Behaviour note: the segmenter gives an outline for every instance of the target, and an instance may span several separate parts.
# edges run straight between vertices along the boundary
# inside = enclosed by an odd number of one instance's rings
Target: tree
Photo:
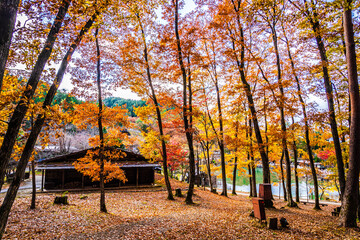
[[[85,25],[81,30],[79,34],[75,40],[71,45],[68,51],[65,55],[59,69],[55,79],[53,83],[47,93],[44,101],[42,105],[42,112],[38,115],[36,120],[31,130],[31,132],[27,140],[23,151],[21,157],[17,166],[17,170],[13,182],[8,190],[4,200],[0,208],[3,213],[0,219],[0,239],[4,232],[6,225],[9,213],[14,201],[22,179],[24,175],[27,164],[31,156],[37,139],[39,135],[46,118],[46,114],[53,100],[58,88],[62,81],[65,71],[70,60],[74,52],[88,30],[89,30],[99,13],[97,11],[88,21]]]
[[[66,13],[68,9],[70,4],[70,0],[63,0],[56,17],[54,21],[43,48],[39,56],[27,83],[27,88],[20,100],[8,124],[8,128],[5,135],[3,142],[0,149],[0,190],[4,182],[4,177],[6,168],[12,151],[23,119],[28,109],[28,102],[33,96],[39,81],[42,72],[46,63],[49,58],[53,48],[54,44],[59,32]],[[0,229],[0,235],[2,235],[2,231]]]
[[[0,23],[1,21],[0,30],[0,93],[3,86],[3,80],[5,72],[6,63],[8,58],[10,46],[12,38],[14,27],[15,26],[17,13],[20,0],[5,0],[0,2]],[[1,190],[1,185],[0,188]]]
[[[321,64],[323,75],[324,84],[328,106],[329,121],[331,129],[336,156],[339,179],[341,192],[341,196],[343,195],[345,188],[345,173],[343,160],[336,119],[334,103],[333,90],[332,83],[330,78],[329,69],[329,61],[327,56],[327,52],[324,41],[323,36],[323,32],[320,21],[320,18],[317,7],[318,2],[313,0],[308,1],[304,1],[304,5],[299,5],[291,0],[290,2],[305,16],[308,22],[309,22],[315,38],[321,61]]]
[[[354,39],[354,34],[352,20],[352,0],[344,1],[344,10],[343,14],[344,28],[344,33],[346,48],[346,54],[350,97],[351,103],[351,119],[350,132],[349,169],[346,182],[345,190],[342,201],[342,206],[340,216],[340,223],[346,227],[356,227],[357,225],[356,221],[357,215],[357,211],[354,211],[358,208],[359,186],[360,153],[360,123],[359,125],[360,117],[360,101],[358,81],[355,44]]]

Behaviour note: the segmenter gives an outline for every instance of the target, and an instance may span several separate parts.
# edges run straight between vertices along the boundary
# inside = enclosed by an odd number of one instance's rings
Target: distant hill
[[[104,101],[105,106],[110,107],[118,106],[122,106],[126,104],[126,108],[127,108],[131,117],[136,117],[134,110],[135,107],[144,106],[146,105],[146,102],[142,100],[122,99],[124,98],[116,97],[108,97],[110,98],[105,98]]]
[[[102,100],[106,107],[122,106],[126,104],[126,108],[127,108],[131,117],[136,117],[134,110],[135,107],[144,106],[146,105],[146,102],[142,100],[138,100],[126,99],[118,97],[109,97]],[[66,90],[59,90],[56,94],[52,103],[54,105],[59,104],[64,100],[68,102],[69,103],[75,104],[79,104],[83,102],[75,97],[66,92]]]

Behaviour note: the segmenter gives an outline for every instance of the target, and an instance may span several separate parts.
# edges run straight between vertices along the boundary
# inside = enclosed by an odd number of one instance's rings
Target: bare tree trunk
[[[257,197],[256,179],[255,158],[254,157],[253,145],[252,143],[253,141],[252,134],[253,130],[252,123],[253,122],[250,117],[249,119],[249,130],[250,148],[250,157],[251,175],[251,182],[253,197]],[[272,203],[269,203],[270,207],[271,205],[272,207]],[[267,205],[268,203],[264,203]],[[265,201],[268,202],[268,200]]]
[[[340,223],[346,227],[356,227],[357,225],[356,219],[359,200],[358,201],[359,193],[359,181],[360,159],[360,101],[358,81],[356,58],[356,54],[352,21],[351,0],[347,0],[345,3],[345,9],[343,14],[344,24],[344,32],[346,47],[346,52],[348,75],[349,88],[351,104],[351,118],[350,133],[349,166],[345,190],[342,201],[342,206],[340,216]]]
[[[98,38],[98,26],[96,29],[95,36],[97,55],[97,77],[98,99],[99,110],[98,117],[98,124],[100,140],[99,157],[100,171],[99,175],[100,175],[100,211],[105,213],[107,212],[105,200],[104,176],[104,136],[102,122],[102,117],[103,107],[102,100],[101,81],[100,83],[101,76],[100,61],[101,59],[99,43]]]
[[[193,204],[192,196],[194,191],[195,171],[195,162],[193,142],[192,123],[191,118],[192,120],[192,113],[191,98],[192,94],[191,89],[191,81],[190,76],[187,75],[183,61],[182,51],[180,37],[178,29],[178,0],[173,0],[175,20],[175,32],[177,49],[178,55],[178,59],[182,75],[183,81],[183,118],[186,137],[189,149],[189,187],[185,202],[188,204]],[[189,97],[187,95],[187,88],[189,88]],[[187,99],[189,98],[189,107],[187,104]]]
[[[248,165],[248,166],[249,182],[250,189],[249,196],[252,197],[253,197],[253,191],[252,180],[252,176],[251,167],[249,163]],[[250,155],[248,153],[248,160],[250,159]]]
[[[1,21],[0,28],[0,91],[1,93],[3,83],[3,79],[5,71],[6,65],[12,38],[14,27],[16,22],[16,18],[19,4],[20,0],[2,0],[0,3],[0,23]]]
[[[40,78],[42,72],[44,68],[46,63],[49,58],[53,48],[54,44],[71,1],[69,0],[63,0],[53,24],[45,42],[43,49],[39,55],[34,67],[32,71],[29,79],[27,83],[27,89],[24,93],[16,107],[12,116],[8,124],[8,128],[7,130],[0,149],[0,190],[4,182],[4,177],[7,166],[15,143],[16,138],[19,132],[20,127],[28,109],[28,103],[33,96]],[[2,234],[0,230],[0,238]]]
[[[31,163],[32,180],[32,195],[30,209],[35,209],[36,207],[36,182],[35,165],[35,159],[33,159],[33,161]]]
[[[287,193],[286,186],[284,181],[284,177],[283,164],[284,152],[282,152],[282,155],[280,161],[281,178],[282,185],[283,185],[284,201],[287,201]]]
[[[237,171],[237,159],[238,161],[237,153],[238,149],[239,148],[235,147],[235,156],[234,161],[233,178],[233,182],[232,193],[233,195],[237,195],[236,192],[236,187]],[[238,135],[238,122],[236,122],[235,131],[235,139],[237,139]]]
[[[251,183],[253,191],[253,197],[257,197],[257,193],[256,180],[256,170],[254,162],[254,158],[252,158],[251,169]]]

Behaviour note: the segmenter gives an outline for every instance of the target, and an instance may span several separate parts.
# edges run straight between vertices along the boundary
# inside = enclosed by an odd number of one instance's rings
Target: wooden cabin
[[[88,150],[93,150],[92,148],[80,151],[71,153],[64,155],[38,161],[37,169],[42,171],[42,183],[41,190],[45,189],[48,190],[62,190],[85,189],[99,188],[99,182],[92,182],[90,178],[77,171],[73,165],[76,160],[85,156]],[[154,184],[154,172],[156,168],[160,168],[160,165],[156,163],[151,163],[143,156],[132,152],[115,148],[109,148],[108,146],[107,151],[121,151],[126,153],[125,157],[116,160],[112,160],[113,163],[118,163],[125,172],[127,182],[123,183],[117,179],[115,179],[105,184],[105,188],[115,188],[125,186],[133,186],[150,185]]]

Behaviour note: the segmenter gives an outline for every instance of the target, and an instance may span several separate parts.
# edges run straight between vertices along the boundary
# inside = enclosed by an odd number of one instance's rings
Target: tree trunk
[[[293,145],[294,162],[294,169],[295,183],[296,187],[295,191],[296,193],[296,197],[295,201],[298,203],[300,202],[299,189],[299,182],[297,169],[298,163],[298,155],[296,143],[294,140]]]
[[[0,91],[1,93],[3,83],[3,79],[5,71],[6,65],[12,38],[13,32],[15,26],[17,13],[20,0],[2,0],[0,3],[0,23],[1,21],[0,28]]]
[[[238,149],[239,148],[235,147],[235,155],[234,162],[233,177],[233,181],[232,194],[235,195],[236,195],[236,187],[237,171],[237,159],[238,161],[237,153]],[[239,138],[238,137],[238,122],[236,122],[235,131],[235,139]]]
[[[0,239],[4,232],[8,217],[10,211],[13,204],[27,165],[32,153],[38,136],[44,123],[45,119],[45,114],[37,115],[37,118],[33,126],[30,134],[27,140],[23,151],[20,159],[18,163],[14,179],[9,188],[7,192],[4,200],[0,208],[0,212],[4,213],[0,217]],[[78,45],[81,41],[84,35],[89,29],[92,25],[98,14],[99,13],[95,13],[82,29],[74,42],[70,47],[68,51],[65,55],[58,70],[56,77],[47,94],[43,103],[42,109],[46,110],[48,106],[50,106],[53,99],[62,81],[67,66],[72,56]]]
[[[95,37],[96,44],[97,58],[97,77],[98,99],[99,110],[98,117],[98,123],[100,142],[99,154],[100,174],[99,172],[100,178],[100,211],[105,213],[107,212],[105,200],[104,177],[104,136],[102,122],[102,115],[103,109],[102,98],[101,83],[100,78],[101,80],[100,57],[101,59],[100,50],[98,36],[98,27],[96,28]]]
[[[4,137],[2,145],[0,149],[0,191],[4,182],[4,177],[7,166],[20,128],[22,122],[28,109],[28,102],[33,96],[40,78],[42,72],[46,63],[49,58],[53,48],[54,44],[71,1],[69,0],[63,0],[56,17],[54,21],[43,48],[39,55],[34,67],[32,71],[29,79],[27,83],[27,89],[24,93],[16,107],[12,116],[8,124],[8,128]],[[2,234],[0,231],[0,236]]]
[[[292,72],[296,81],[297,87],[297,94],[302,107],[303,117],[304,115],[305,133],[305,137],[307,152],[308,153],[311,170],[313,180],[314,184],[315,202],[314,210],[315,209],[320,209],[319,198],[319,190],[316,170],[315,168],[313,155],[311,146],[310,137],[310,130],[308,122],[306,107],[305,101],[303,100],[301,90],[300,81],[297,74],[296,73],[295,66],[290,49],[289,41],[288,40],[286,36],[286,31],[283,29],[284,34],[287,47],[288,54],[291,65]],[[296,164],[295,163],[295,168],[297,168]]]
[[[345,176],[344,165],[342,155],[340,142],[338,132],[333,99],[332,84],[329,75],[328,67],[329,65],[325,47],[321,34],[319,18],[314,5],[312,7],[312,13],[313,17],[309,18],[316,40],[317,45],[321,59],[322,63],[322,68],[325,88],[328,105],[329,117],[329,121],[331,128],[332,135],[333,139],[337,162],[338,172],[340,187],[341,196],[343,195],[345,188]]]
[[[248,169],[249,179],[250,191],[249,196],[252,197],[254,196],[253,192],[252,179],[251,165],[249,163],[248,165]],[[248,154],[248,160],[250,160],[250,154]]]
[[[289,153],[287,145],[287,133],[285,117],[284,110],[284,106],[285,96],[282,82],[282,78],[280,58],[278,47],[276,27],[275,23],[271,26],[270,26],[272,33],[273,44],[274,46],[276,58],[278,84],[280,93],[280,99],[277,104],[280,111],[282,138],[282,144],[286,167],[286,180],[287,196],[288,206],[290,207],[294,207],[298,205],[293,201],[292,197],[291,184],[291,169]]]
[[[252,176],[251,183],[253,191],[253,197],[257,197],[256,179],[256,170],[254,162],[254,158],[252,158],[251,169],[251,178]]]
[[[251,175],[251,182],[253,197],[257,197],[256,179],[255,158],[254,157],[253,145],[252,142],[253,142],[252,133],[253,132],[252,123],[253,122],[250,117],[249,119],[249,130],[250,148],[250,157]],[[268,204],[271,205],[272,205],[272,203]],[[266,204],[267,206],[267,203]]]
[[[262,140],[260,128],[258,122],[257,114],[250,86],[246,79],[246,76],[244,71],[245,53],[245,49],[244,45],[245,45],[242,26],[241,27],[240,20],[238,14],[237,15],[238,26],[240,31],[241,36],[240,38],[241,52],[240,61],[238,57],[235,43],[235,39],[231,39],[232,46],[235,60],[240,74],[240,78],[242,82],[248,102],[248,106],[249,106],[254,126],[255,135],[256,137],[261,158],[263,167],[263,183],[270,183],[270,173],[269,162],[265,147]],[[239,12],[237,7],[235,11]]]
[[[220,132],[220,136],[218,140],[219,147],[220,149],[221,163],[222,179],[222,183],[223,187],[221,195],[223,195],[227,197],[227,192],[226,173],[225,155],[224,138],[223,122],[221,104],[220,95],[220,91],[219,89],[217,77],[215,77],[215,84],[217,100],[218,113]]]
[[[36,207],[36,182],[35,165],[35,161],[33,158],[33,161],[31,163],[32,181],[32,195],[30,209],[35,209]]]
[[[191,80],[190,75],[188,78],[183,61],[182,51],[180,38],[178,28],[178,0],[173,0],[175,20],[175,33],[178,57],[178,59],[182,75],[183,83],[183,115],[184,127],[187,141],[189,149],[189,187],[186,198],[185,202],[188,204],[193,204],[192,196],[193,196],[195,176],[195,162],[193,142],[192,123],[191,118],[192,120],[192,113],[191,98],[192,94],[191,89]],[[187,106],[187,88],[189,88],[189,106]]]
[[[282,185],[283,185],[284,201],[287,201],[287,193],[286,186],[284,180],[283,162],[284,155],[284,151],[283,150],[282,155],[280,161],[281,178]]]
[[[168,174],[167,161],[167,151],[165,139],[163,129],[162,119],[161,115],[160,106],[158,102],[154,87],[153,86],[151,71],[150,66],[148,59],[148,51],[147,47],[145,31],[144,31],[139,14],[136,14],[141,30],[142,42],[143,40],[144,48],[144,58],[146,65],[147,78],[151,91],[152,99],[156,109],[156,113],[159,130],[160,137],[162,149],[162,152],[163,166],[165,182],[168,194],[167,200],[171,200],[175,200],[174,199],[169,178]]]
[[[342,201],[342,206],[340,216],[340,223],[346,227],[357,227],[356,217],[357,218],[358,201],[359,193],[359,181],[360,159],[360,101],[358,81],[356,58],[356,54],[352,21],[351,0],[347,0],[345,3],[345,9],[343,14],[344,24],[344,32],[346,47],[346,54],[348,74],[349,89],[351,104],[351,114],[349,158],[349,167],[345,190]]]

